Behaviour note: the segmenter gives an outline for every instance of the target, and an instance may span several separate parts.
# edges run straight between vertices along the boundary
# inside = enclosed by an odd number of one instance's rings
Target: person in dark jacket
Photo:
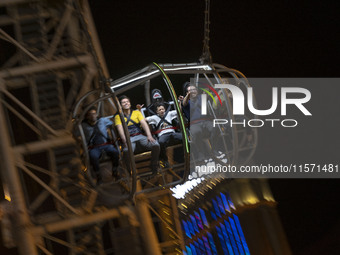
[[[119,162],[119,153],[117,149],[113,145],[110,140],[108,135],[107,128],[114,123],[108,118],[98,118],[97,109],[93,105],[87,112],[85,116],[85,120],[82,122],[82,126],[88,148],[90,161],[97,176],[97,183],[100,183],[101,181],[99,162],[100,158],[104,152],[110,157],[112,158],[113,166],[113,175],[117,174],[116,173]]]

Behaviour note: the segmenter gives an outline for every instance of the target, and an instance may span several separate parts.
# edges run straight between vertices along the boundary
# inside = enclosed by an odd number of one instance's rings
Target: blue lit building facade
[[[227,179],[222,176],[212,176],[207,178],[187,194],[184,199],[179,200],[179,208],[181,212],[181,222],[185,243],[185,249],[182,254],[193,255],[209,254],[245,255],[251,254],[260,255],[282,254],[287,255],[291,254],[291,252],[282,227],[276,209],[276,203],[272,196],[266,180],[262,179],[257,180],[239,179]]]

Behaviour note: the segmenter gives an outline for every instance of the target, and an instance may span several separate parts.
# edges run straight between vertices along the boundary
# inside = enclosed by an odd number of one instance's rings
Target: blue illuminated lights
[[[186,246],[186,250],[188,255],[192,255],[192,252],[189,246]]]
[[[222,200],[225,210],[227,210],[230,214],[231,211],[229,206],[227,200],[226,196],[221,192],[220,193]]]
[[[208,240],[205,236],[201,237],[203,238],[204,245],[208,255],[212,255],[212,253],[209,245]]]
[[[203,229],[204,228],[203,225],[202,221],[198,212],[196,211],[194,211],[195,218],[197,222],[197,224],[200,229]]]
[[[195,235],[195,232],[191,221],[189,219],[187,222],[188,228],[190,232],[191,235]]]
[[[217,219],[216,214],[212,211],[210,212],[213,219],[214,220],[216,221]]]
[[[228,193],[219,193],[219,195],[210,200],[210,204],[207,203],[209,210],[200,208],[196,211],[194,211],[186,216],[186,220],[182,220],[183,228],[187,237],[186,240],[186,245],[187,243],[185,254],[210,255],[226,254],[227,255],[250,255],[249,249],[238,217],[230,211],[236,209]],[[208,213],[208,218],[206,217],[206,213]]]
[[[188,216],[190,217],[194,230],[198,233],[199,233],[199,228],[198,230],[197,222],[194,216],[190,215]]]
[[[226,211],[223,204],[221,197],[217,196],[216,198],[217,200],[218,208],[220,209],[221,213],[226,214]]]
[[[190,238],[191,238],[191,234],[188,228],[188,226],[185,220],[182,220],[182,225],[186,235]]]
[[[248,255],[250,254],[249,249],[247,244],[242,230],[241,225],[237,216],[234,213],[233,217],[239,234],[243,247],[245,251],[245,254]]]
[[[229,254],[224,240],[221,229],[217,226],[216,225],[216,230],[218,237],[220,241],[221,247],[222,245],[223,254]]]
[[[229,237],[228,236],[225,226],[221,223],[220,228],[221,226],[222,233],[226,244],[229,252],[229,254],[233,255],[234,253],[232,247],[232,245]]]
[[[200,255],[200,254],[196,252],[196,249],[193,244],[190,244],[190,247],[193,255]]]
[[[218,206],[216,200],[212,199],[214,200],[212,200],[213,206],[215,210],[216,215],[220,218],[221,216],[221,214]]]
[[[203,253],[204,255],[206,251],[207,252],[209,253],[210,252],[206,250],[206,246],[204,241],[203,241],[204,239],[204,237],[202,237],[203,239],[202,241],[202,239],[198,239],[198,240],[200,244],[201,249]]]
[[[230,197],[229,193],[226,193],[227,197],[227,200],[229,204],[230,208],[234,209],[235,211],[236,209]]]
[[[234,237],[232,230],[229,224],[230,223],[225,220],[224,223],[225,223],[226,231],[230,241],[231,241],[231,244],[235,255],[239,255],[239,251],[238,251],[236,243]]]
[[[205,226],[208,227],[209,227],[208,221],[207,221],[204,210],[203,211],[200,207],[199,209],[201,216],[202,219]]]
[[[207,233],[208,237],[211,248],[213,252],[213,254],[218,254],[217,251],[216,246],[213,239],[212,235],[208,232]]]
[[[231,226],[236,242],[238,248],[241,254],[244,254],[243,247],[238,233],[233,219],[234,218],[230,217],[229,220]]]

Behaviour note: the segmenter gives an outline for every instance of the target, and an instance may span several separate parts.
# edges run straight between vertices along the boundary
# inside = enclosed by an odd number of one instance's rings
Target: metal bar
[[[117,218],[121,216],[120,215],[118,209],[111,209],[103,212],[99,212],[87,215],[82,215],[82,217],[77,216],[64,220],[46,224],[43,226],[36,227],[34,231],[32,231],[36,234],[51,233],[55,233],[63,231],[70,229],[92,224],[97,223],[101,221],[105,221],[113,218]]]
[[[30,231],[30,227],[32,224],[27,210],[21,183],[19,177],[18,170],[15,165],[15,160],[14,153],[12,149],[9,137],[8,129],[6,125],[6,121],[4,117],[2,104],[0,104],[0,135],[1,139],[0,146],[0,150],[2,161],[3,171],[0,172],[6,177],[1,179],[3,180],[6,179],[10,193],[12,206],[13,210],[13,215],[15,222],[16,227],[14,229],[18,230],[16,233],[16,238],[20,254],[24,255],[25,254],[37,255],[38,253],[37,249],[35,245],[35,239]]]
[[[136,201],[136,205],[138,212],[139,216],[139,220],[141,225],[142,236],[144,240],[147,251],[147,254],[152,255],[162,255],[159,245],[157,236],[150,212],[148,208],[149,207],[146,196],[143,194],[140,195],[138,195],[138,197]]]
[[[130,89],[147,81],[159,75],[161,71],[153,69],[151,64],[149,66],[128,75],[112,82],[111,90],[118,90],[119,88],[119,93],[121,93],[121,90],[126,90],[125,85]],[[158,65],[163,68],[164,72],[168,74],[175,74],[182,73],[186,74],[193,73],[193,74],[197,72],[202,73],[212,72],[213,68],[209,65],[193,64],[181,64],[175,65],[163,64]]]
[[[53,61],[35,64],[32,65],[13,68],[0,71],[0,78],[7,78],[24,75],[30,75],[37,72],[42,72],[57,69],[66,69],[71,67],[83,65],[87,65],[89,62],[93,61],[93,59],[91,55],[80,55],[82,56],[65,59],[62,59],[58,61]]]
[[[28,209],[32,212],[34,212],[47,198],[51,195],[45,190],[43,190],[35,199],[30,205]]]
[[[19,60],[19,55],[17,51],[16,53],[11,56],[2,66],[1,69],[9,68],[16,64]]]
[[[39,129],[37,128],[32,124],[17,111],[15,109],[2,99],[1,100],[1,101],[6,107],[8,109],[21,120],[30,128],[38,135],[40,136],[42,135]]]
[[[180,237],[172,228],[158,213],[155,209],[153,209],[149,204],[147,205],[152,212],[153,210],[153,214],[154,212],[155,214],[168,228],[179,240]]]
[[[70,134],[65,134],[67,135],[62,135],[46,140],[28,143],[26,144],[17,146],[14,148],[15,152],[22,154],[37,153],[45,150],[51,148],[62,146],[66,144],[73,144],[76,142]]]
[[[146,105],[150,105],[151,104],[150,91],[150,80],[149,80],[145,82],[145,91],[144,93],[146,94],[144,94],[146,102]]]
[[[37,244],[38,248],[46,254],[49,255],[54,255],[46,249],[46,248],[39,244]]]
[[[0,6],[11,5],[17,4],[26,3],[32,2],[32,0],[0,0]]]
[[[56,31],[49,48],[46,53],[45,56],[47,60],[51,60],[52,57],[59,43],[65,29],[69,21],[73,10],[72,7],[68,1],[66,4],[66,9],[63,16],[60,21],[58,28],[57,27]]]
[[[7,15],[1,15],[0,18],[0,26],[3,27],[10,25],[12,25],[16,22],[19,21],[17,22],[28,20],[36,19],[37,17],[37,13],[33,13],[35,14],[22,14],[18,17],[14,17]],[[48,18],[50,17],[49,13],[44,11],[40,11],[39,13],[39,17],[42,18]],[[12,0],[8,0],[11,1],[12,3]],[[1,7],[1,2],[0,5]]]
[[[78,247],[76,246],[71,244],[65,241],[60,239],[47,234],[44,234],[43,237],[57,243],[72,249]]]
[[[92,82],[94,77],[97,72],[97,70],[93,62],[92,61],[88,63],[87,68],[86,76],[84,78],[83,83],[79,92],[77,93],[76,97],[76,101],[79,101],[80,97],[90,90],[91,82]],[[66,99],[66,105],[70,105],[73,100],[75,95],[73,95],[70,93],[69,93]],[[68,121],[66,125],[66,130],[72,130],[73,124],[73,123],[72,119]],[[73,109],[78,109],[77,106]],[[73,89],[69,90],[72,91],[72,90]],[[73,114],[72,117],[73,119]]]
[[[37,58],[30,52],[17,41],[9,35],[2,29],[0,27],[0,33],[4,35],[9,41],[10,42],[20,49],[21,50],[27,55],[35,61],[38,62],[39,62],[41,61]]]
[[[87,0],[82,0],[83,13],[83,17],[85,17],[86,21],[87,28],[89,31],[91,38],[91,39],[95,52],[97,58],[104,75],[106,78],[110,77],[109,71],[108,70],[103,52],[101,47],[99,38],[96,30],[94,21],[91,13],[89,4]]]
[[[58,174],[54,172],[52,172],[48,170],[42,168],[33,164],[26,162],[19,162],[22,164],[26,166],[27,167],[29,167],[41,173],[43,173],[52,177],[54,177],[58,176]]]
[[[20,162],[17,162],[18,166],[27,174],[34,180],[39,184],[52,195],[64,205],[71,211],[74,213],[79,215],[80,213],[80,211],[76,209],[72,206],[56,192],[52,189],[38,177],[34,174]]]
[[[1,15],[0,18],[0,26],[3,26],[1,27],[8,25],[12,25],[10,24],[14,23],[14,18],[11,17],[7,15]]]
[[[175,224],[176,229],[178,233],[180,246],[183,251],[185,247],[184,241],[183,234],[180,221],[179,218],[178,207],[174,197],[173,198],[172,194],[169,194],[170,198],[170,202],[173,213],[173,216]]]
[[[27,113],[34,119],[38,122],[50,132],[51,134],[56,135],[57,135],[57,132],[54,130],[46,123],[42,120],[33,112],[26,106],[22,103],[14,96],[8,91],[3,87],[5,86],[1,86],[0,89],[3,93],[13,101]]]

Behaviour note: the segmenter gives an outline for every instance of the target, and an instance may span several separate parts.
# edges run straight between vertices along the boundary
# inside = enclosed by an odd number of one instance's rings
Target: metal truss
[[[135,206],[130,202],[117,205],[107,205],[105,199],[100,199],[97,191],[85,177],[86,168],[79,155],[81,148],[72,135],[73,127],[71,112],[78,100],[89,91],[102,88],[98,80],[110,78],[87,1],[81,0],[48,1],[30,0],[0,0],[0,49],[2,54],[0,61],[0,134],[1,184],[6,200],[1,201],[0,206],[1,227],[4,234],[3,243],[8,248],[17,247],[20,254],[119,254],[123,252],[129,254],[145,254],[145,246],[143,242],[157,247],[151,254],[171,253],[180,252],[183,245],[175,200],[166,189],[155,193],[143,194],[135,198]],[[158,245],[157,236],[144,234],[154,230],[155,224],[161,224],[162,232],[162,244]],[[158,202],[164,200],[161,208]],[[144,225],[147,220],[151,225]]]

